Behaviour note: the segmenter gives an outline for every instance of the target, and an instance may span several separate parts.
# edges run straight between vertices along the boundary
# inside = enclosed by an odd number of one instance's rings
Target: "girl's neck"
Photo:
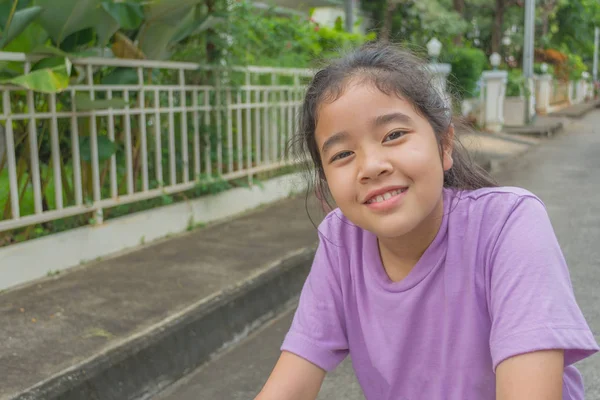
[[[422,223],[409,233],[400,237],[390,238],[378,238],[378,243],[381,260],[388,277],[395,282],[404,279],[410,272],[420,259],[437,235],[442,223],[444,210],[443,201],[443,195],[433,211]]]

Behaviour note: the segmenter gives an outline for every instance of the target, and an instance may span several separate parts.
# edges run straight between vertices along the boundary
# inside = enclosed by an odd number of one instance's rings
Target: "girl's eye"
[[[384,138],[384,142],[397,139],[403,136],[406,132],[405,131],[397,130],[399,131],[394,131],[392,132]]]
[[[331,162],[332,162],[348,157],[352,155],[352,152],[350,151],[344,151],[342,152],[341,152],[332,157]]]

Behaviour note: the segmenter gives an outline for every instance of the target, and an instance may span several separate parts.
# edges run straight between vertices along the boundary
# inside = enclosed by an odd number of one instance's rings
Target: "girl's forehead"
[[[366,119],[371,119],[381,114],[388,113],[393,110],[397,110],[403,113],[419,118],[412,104],[404,97],[396,93],[387,93],[379,89],[375,84],[358,82],[349,82],[339,93],[331,94],[322,100],[317,110],[317,116],[316,125],[318,126],[321,122],[330,123],[341,123]]]

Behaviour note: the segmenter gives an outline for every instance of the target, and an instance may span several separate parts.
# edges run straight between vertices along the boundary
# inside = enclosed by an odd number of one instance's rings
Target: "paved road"
[[[600,341],[600,249],[600,111],[594,111],[575,124],[566,132],[544,143],[501,171],[497,176],[501,184],[525,187],[541,197],[546,204],[556,232],[570,267],[577,299],[598,341]],[[278,347],[289,326],[292,314],[288,312],[218,359],[194,372],[154,400],[241,399],[251,399],[261,387],[278,356]],[[334,399],[363,400],[362,393],[354,378],[350,362],[346,360],[336,371],[328,376],[318,399]],[[579,363],[579,369],[583,373],[586,385],[586,400],[600,399],[600,355]]]

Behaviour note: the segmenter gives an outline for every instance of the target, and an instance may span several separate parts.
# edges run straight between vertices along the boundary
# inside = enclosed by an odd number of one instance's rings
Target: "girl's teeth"
[[[390,198],[403,192],[403,190],[399,189],[398,189],[386,193],[382,195],[379,195],[369,201],[369,203],[375,203],[382,202],[382,201],[390,199]]]

